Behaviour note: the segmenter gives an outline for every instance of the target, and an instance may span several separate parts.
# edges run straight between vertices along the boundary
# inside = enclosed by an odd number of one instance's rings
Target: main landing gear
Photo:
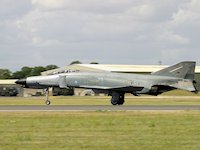
[[[45,99],[45,103],[46,105],[50,105],[51,103],[51,101],[49,99],[49,89],[47,89],[49,88],[45,89],[45,94],[46,98]]]
[[[112,92],[111,104],[114,105],[123,105],[124,103],[124,96],[125,94],[124,93]]]

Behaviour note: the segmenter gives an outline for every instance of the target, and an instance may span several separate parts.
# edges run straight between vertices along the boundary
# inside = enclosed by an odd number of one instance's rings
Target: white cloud
[[[177,12],[178,13],[173,14],[172,19],[173,17],[172,23],[177,26],[181,25],[185,23],[194,23],[194,21],[199,24],[200,22],[200,8],[199,10],[200,6],[200,1],[196,0],[192,0],[187,3],[182,4]]]
[[[161,56],[160,57],[163,62],[166,62],[170,60],[168,59],[173,60],[182,61],[182,57],[181,59],[183,52],[184,54],[184,50],[182,49],[176,49],[170,48],[172,49],[161,49],[160,54]]]
[[[17,3],[11,0],[2,0],[0,3],[0,64],[12,68],[16,67],[15,61],[18,61],[18,66],[29,65],[40,65],[54,63],[63,66],[69,61],[76,59],[88,61],[96,60],[103,63],[130,63],[135,64],[156,63],[166,55],[165,63],[174,63],[181,59],[193,58],[197,59],[196,55],[200,55],[199,48],[199,44],[200,32],[199,28],[200,24],[200,2],[197,0],[156,0],[152,1],[146,0],[72,0],[19,0]],[[7,51],[12,51],[12,55],[8,57],[8,60],[2,59],[8,55]],[[15,58],[20,57],[24,58],[19,60]],[[172,55],[167,55],[169,50]],[[190,57],[186,54],[190,52]]]
[[[171,44],[187,44],[189,43],[189,39],[180,35],[176,34],[172,32],[167,31],[157,36],[157,40],[163,42]]]
[[[45,9],[59,9],[63,7],[65,3],[65,1],[63,0],[32,0],[32,4],[37,8],[37,7]]]
[[[155,14],[155,7],[152,5],[148,4],[144,4],[142,5],[137,5],[132,7],[126,11],[126,15],[131,16],[132,18],[132,20],[137,20],[135,21],[140,20],[148,20],[154,16]]]

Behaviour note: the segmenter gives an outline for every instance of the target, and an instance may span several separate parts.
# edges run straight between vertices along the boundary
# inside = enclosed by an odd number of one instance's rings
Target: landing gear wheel
[[[124,103],[124,94],[120,94],[118,102],[118,105],[123,105]]]
[[[117,105],[118,103],[118,101],[116,99],[112,98],[111,101],[112,106],[113,105]]]
[[[123,105],[124,103],[124,93],[120,93],[114,92],[112,94],[111,104],[114,105]]]
[[[44,102],[47,104],[45,105],[50,105],[51,103],[52,102],[48,100]]]
[[[124,104],[124,100],[119,100],[118,103],[118,105],[123,105]]]

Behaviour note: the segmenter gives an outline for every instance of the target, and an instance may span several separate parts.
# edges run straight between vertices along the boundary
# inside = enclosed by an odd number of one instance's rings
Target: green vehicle
[[[16,88],[14,87],[0,87],[0,96],[17,96],[18,92]]]
[[[73,88],[65,89],[62,88],[62,89],[58,87],[53,87],[52,91],[53,95],[54,96],[58,96],[62,95],[67,96],[73,96],[74,94],[74,89]]]

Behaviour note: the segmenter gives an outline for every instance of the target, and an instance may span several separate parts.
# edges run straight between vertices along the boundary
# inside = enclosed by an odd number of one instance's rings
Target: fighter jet
[[[96,92],[105,93],[112,97],[111,102],[112,105],[123,105],[124,101],[125,93],[131,93],[136,96],[143,94],[155,95],[156,96],[165,92],[170,91],[175,89],[179,89],[194,92],[196,92],[194,77],[194,73],[196,62],[188,61],[186,62],[181,62],[177,64],[147,75],[133,74],[122,73],[104,72],[75,72],[58,74],[54,75],[42,76],[37,76],[29,77],[25,79],[20,79],[15,82],[18,84],[23,85],[24,88],[28,88],[45,89],[46,93],[46,104],[49,105],[50,101],[48,97],[49,89],[50,87],[71,88],[80,88],[91,89]]]

